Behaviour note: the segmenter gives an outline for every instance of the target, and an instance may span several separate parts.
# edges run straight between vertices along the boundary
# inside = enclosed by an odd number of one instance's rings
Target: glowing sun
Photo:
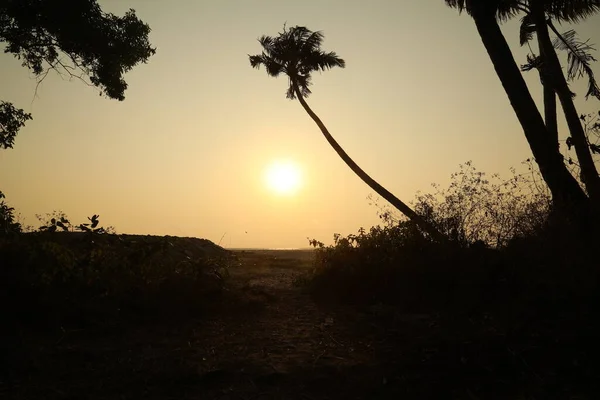
[[[270,189],[279,194],[286,195],[294,194],[298,190],[301,185],[301,175],[299,167],[294,163],[287,161],[275,161],[267,167],[265,175],[266,184]]]

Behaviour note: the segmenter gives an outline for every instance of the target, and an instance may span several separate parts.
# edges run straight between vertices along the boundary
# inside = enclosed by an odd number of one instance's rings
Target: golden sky
[[[443,0],[384,1],[332,0],[173,0],[100,0],[104,10],[121,15],[130,7],[152,28],[151,41],[158,49],[147,65],[138,66],[125,77],[129,85],[124,103],[100,97],[94,89],[51,73],[35,94],[36,79],[11,56],[0,53],[0,98],[32,113],[34,118],[18,135],[14,149],[0,151],[0,188],[28,224],[37,225],[36,215],[60,209],[78,224],[96,212],[103,226],[114,225],[118,233],[130,233],[204,237],[227,247],[308,247],[307,237],[330,242],[333,233],[347,234],[380,222],[366,197],[373,192],[343,164],[297,101],[286,100],[287,79],[273,79],[249,66],[248,55],[262,51],[256,39],[263,34],[276,35],[285,23],[325,32],[324,49],[338,52],[348,67],[314,75],[310,104],[342,146],[364,170],[406,202],[413,199],[417,190],[429,191],[432,181],[445,185],[459,164],[471,159],[479,170],[504,174],[531,155],[524,136],[470,18],[446,7]],[[301,171],[301,186],[294,193],[282,196],[265,183],[265,168],[277,161],[295,163]],[[525,63],[526,50],[518,47],[517,21],[503,26],[518,63]],[[600,15],[576,27],[580,36],[600,43]],[[583,102],[583,82],[572,86],[580,92],[580,111],[599,110],[598,101]],[[525,74],[537,101],[541,97],[537,72]]]

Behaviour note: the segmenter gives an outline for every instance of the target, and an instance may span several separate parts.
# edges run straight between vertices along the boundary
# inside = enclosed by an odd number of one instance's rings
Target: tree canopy
[[[88,78],[90,83],[100,89],[101,93],[113,99],[124,100],[127,83],[122,76],[139,63],[145,63],[155,52],[149,41],[150,27],[138,18],[132,8],[121,17],[103,11],[96,0],[1,0],[0,5],[0,43],[5,45],[4,52],[12,55],[22,61],[22,65],[32,70],[38,78],[42,79],[52,70],[70,77]],[[31,116],[7,102],[1,102],[0,107],[0,148],[11,148],[18,131]]]
[[[286,96],[290,99],[295,99],[296,95],[294,88],[294,83],[298,85],[300,95],[304,97],[310,96],[311,73],[315,71],[322,71],[336,67],[345,68],[345,61],[334,52],[325,52],[321,48],[324,37],[323,33],[319,31],[314,32],[302,26],[297,26],[284,30],[276,37],[264,35],[258,39],[264,51],[258,55],[249,56],[251,66],[258,69],[262,64],[270,76],[276,77],[283,73],[289,77],[289,85]]]
[[[26,113],[22,110],[15,108],[11,103],[0,101],[0,148],[5,149],[13,147],[15,137],[17,134],[20,128],[24,126],[26,121],[32,119],[31,114]]]

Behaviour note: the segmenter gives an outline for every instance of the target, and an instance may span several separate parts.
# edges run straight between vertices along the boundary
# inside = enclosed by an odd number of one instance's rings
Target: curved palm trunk
[[[555,204],[566,216],[575,217],[577,221],[582,221],[580,213],[586,213],[589,208],[589,200],[575,179],[566,168],[562,156],[549,136],[548,131],[531,95],[497,22],[494,13],[485,12],[474,12],[472,15],[481,38],[501,82],[520,123],[536,161],[540,167],[540,171],[551,192]]]
[[[547,84],[552,85],[557,94],[564,112],[565,117],[573,142],[581,170],[581,175],[593,205],[600,203],[600,179],[590,151],[584,129],[579,118],[567,81],[563,74],[560,62],[551,41],[546,23],[546,17],[542,7],[534,2],[532,5],[532,12],[536,25],[536,32],[540,47],[542,57],[552,81]]]
[[[419,215],[407,205],[373,179],[355,163],[331,135],[328,130],[320,119],[312,110],[306,102],[299,90],[297,84],[293,83],[295,93],[298,99],[305,110],[317,125],[329,143],[336,152],[354,173],[364,182],[379,195],[389,202],[401,212],[418,225],[424,231],[437,241],[443,242],[447,242],[448,238],[442,234],[432,225]]]

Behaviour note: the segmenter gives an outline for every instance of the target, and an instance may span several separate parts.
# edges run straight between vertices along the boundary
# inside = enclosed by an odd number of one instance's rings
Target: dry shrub
[[[448,237],[462,246],[468,246],[478,242],[492,248],[501,248],[507,245],[509,241],[517,237],[527,237],[536,235],[543,230],[551,207],[551,198],[546,186],[542,183],[532,162],[528,159],[525,163],[530,172],[526,174],[517,174],[515,169],[511,169],[512,177],[504,179],[497,173],[488,178],[486,174],[477,170],[470,161],[459,166],[459,171],[451,175],[451,182],[448,188],[443,189],[437,184],[433,184],[434,192],[425,194],[419,193],[413,203],[414,210],[424,217]],[[387,225],[395,223],[400,219],[387,209],[379,214]]]
[[[413,208],[452,239],[450,244],[433,243],[411,222],[382,207],[379,213],[383,224],[367,230],[361,228],[357,235],[334,236],[334,244],[329,247],[315,240],[309,241],[317,250],[317,258],[310,286],[312,292],[318,299],[337,300],[362,304],[387,303],[409,311],[451,310],[463,312],[476,312],[492,307],[516,310],[532,306],[564,303],[569,298],[592,295],[597,284],[597,273],[587,260],[590,249],[576,238],[549,231],[546,221],[550,211],[550,199],[543,187],[539,186],[534,169],[531,176],[513,174],[512,179],[502,180],[497,174],[488,179],[468,161],[453,175],[450,186],[443,190],[436,184],[432,194],[418,194]]]

